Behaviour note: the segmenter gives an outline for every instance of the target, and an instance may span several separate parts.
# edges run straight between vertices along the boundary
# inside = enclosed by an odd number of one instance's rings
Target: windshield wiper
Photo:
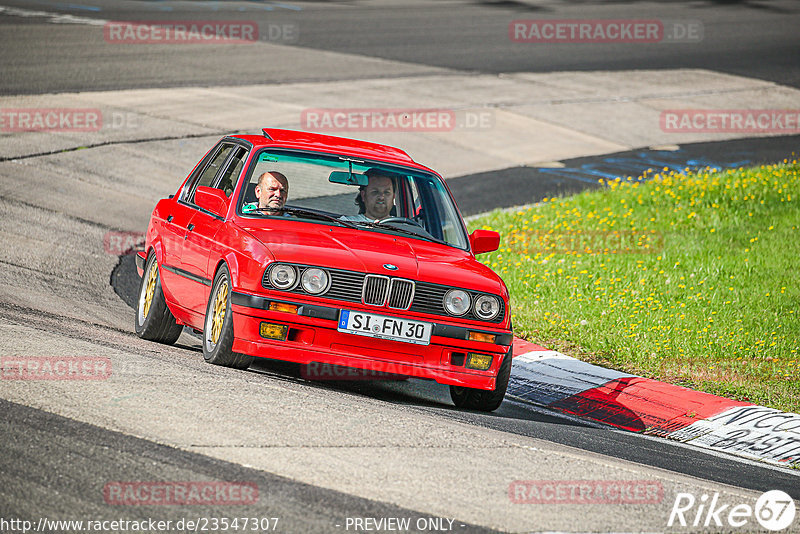
[[[424,233],[418,233],[407,229],[384,223],[376,222],[359,221],[357,224],[373,228],[377,228],[388,229],[394,231],[421,238],[438,243],[448,245],[448,243],[431,235],[425,230],[420,227],[420,228]]]
[[[266,208],[258,207],[254,211],[289,213],[295,215],[310,217],[337,223],[349,228],[356,229],[355,225],[348,221],[343,220],[324,212],[315,210],[290,207],[274,208]]]

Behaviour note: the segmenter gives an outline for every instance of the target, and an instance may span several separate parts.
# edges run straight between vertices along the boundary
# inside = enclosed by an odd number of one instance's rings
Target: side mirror
[[[500,236],[498,232],[488,230],[476,229],[469,237],[470,244],[474,254],[478,254],[492,252],[498,250],[500,242]]]
[[[223,218],[227,212],[228,202],[228,198],[222,190],[204,186],[198,186],[195,192],[194,202],[197,206]]]

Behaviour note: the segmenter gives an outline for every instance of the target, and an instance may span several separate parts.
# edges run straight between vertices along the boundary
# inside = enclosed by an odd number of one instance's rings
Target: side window
[[[247,151],[241,147],[236,147],[235,152],[228,165],[225,171],[222,175],[216,187],[224,192],[227,197],[230,197],[234,189],[237,180],[243,167],[244,161],[246,159]]]
[[[420,222],[424,221],[424,217],[422,217],[422,204],[415,179],[411,178],[408,181],[410,191],[411,209],[411,213],[408,217],[416,219],[419,218]]]
[[[197,180],[192,185],[192,186],[188,192],[185,200],[192,203],[194,200],[194,193],[198,186],[210,186],[212,183],[214,178],[221,167],[234,147],[233,145],[226,144],[221,147],[205,169],[202,172]]]
[[[420,223],[422,227],[436,237],[441,238],[441,230],[438,224],[437,212],[432,207],[429,191],[425,187],[424,182],[420,179],[411,176],[408,181],[410,186],[411,214],[408,216]],[[427,204],[430,209],[423,208]],[[427,192],[427,197],[423,197]]]

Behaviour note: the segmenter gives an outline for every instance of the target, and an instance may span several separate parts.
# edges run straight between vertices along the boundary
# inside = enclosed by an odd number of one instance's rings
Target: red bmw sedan
[[[475,255],[498,249],[499,234],[481,229],[469,234],[444,180],[437,173],[413,161],[404,151],[388,146],[336,137],[278,129],[263,129],[263,135],[227,135],[210,150],[172,196],[157,203],[148,225],[145,249],[136,256],[141,281],[134,326],[140,338],[174,344],[185,325],[201,334],[203,352],[206,362],[244,369],[257,357],[311,364],[326,364],[433,380],[450,386],[451,398],[459,408],[494,411],[503,401],[511,369],[512,330],[507,287],[496,273],[475,259]]]

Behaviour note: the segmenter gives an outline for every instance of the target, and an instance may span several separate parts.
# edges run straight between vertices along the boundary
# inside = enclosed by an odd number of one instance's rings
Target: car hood
[[[471,253],[452,247],[406,236],[367,230],[293,221],[276,221],[272,219],[268,228],[262,225],[241,225],[244,229],[266,246],[277,261],[380,274],[434,283],[450,285],[489,293],[507,295],[503,282],[492,270],[474,259]],[[386,264],[396,266],[396,270],[386,269]]]

